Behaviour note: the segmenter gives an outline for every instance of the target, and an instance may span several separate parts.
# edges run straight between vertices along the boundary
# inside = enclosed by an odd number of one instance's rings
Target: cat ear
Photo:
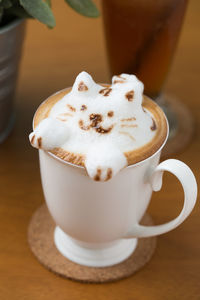
[[[143,84],[135,75],[122,73],[123,74],[113,76],[112,79],[112,84],[125,83],[131,83],[135,85],[135,84],[140,85],[141,88],[145,87],[143,85]]]
[[[112,84],[122,84],[127,82],[127,77],[126,79],[127,75],[126,77],[127,74],[119,74],[121,75],[116,75],[112,77]],[[123,76],[124,75],[126,76]]]
[[[72,92],[78,93],[81,97],[82,94],[83,96],[86,95],[88,96],[88,92],[89,93],[93,90],[96,85],[96,84],[92,78],[87,72],[83,71],[77,76],[74,84],[72,88]]]
[[[120,90],[118,91],[124,93],[124,97],[123,98],[131,104],[135,105],[133,106],[141,105],[142,103],[144,87],[143,83],[134,75],[125,74],[121,74],[117,76],[113,76],[112,81],[113,86]]]

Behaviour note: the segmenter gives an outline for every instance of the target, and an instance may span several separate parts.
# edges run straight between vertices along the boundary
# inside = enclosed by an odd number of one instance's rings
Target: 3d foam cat
[[[110,179],[120,170],[128,164],[126,154],[145,145],[151,141],[155,134],[156,129],[156,125],[150,113],[144,110],[142,106],[143,92],[143,84],[133,75],[122,74],[118,76],[114,76],[112,80],[112,85],[103,86],[95,83],[90,75],[85,72],[81,72],[77,77],[71,91],[68,93],[53,106],[47,118],[41,121],[39,124],[29,136],[31,143],[34,147],[49,151],[56,149],[60,149],[64,153],[70,153],[76,156],[81,156],[85,167],[90,177],[97,181],[105,181]]]

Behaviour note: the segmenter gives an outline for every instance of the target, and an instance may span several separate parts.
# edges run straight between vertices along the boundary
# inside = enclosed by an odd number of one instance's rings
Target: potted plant
[[[52,28],[56,25],[54,16],[51,7],[51,0],[0,0],[0,143],[8,136],[14,124],[13,101],[20,58],[25,31],[25,18],[34,18],[51,28]],[[99,17],[99,12],[92,0],[64,0],[68,5],[82,15],[89,17]]]

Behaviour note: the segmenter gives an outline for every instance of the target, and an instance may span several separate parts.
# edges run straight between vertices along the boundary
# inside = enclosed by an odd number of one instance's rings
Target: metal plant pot
[[[0,28],[0,143],[4,141],[11,131],[13,127],[14,123],[14,114],[13,101],[15,90],[19,64],[20,60],[22,47],[25,31],[25,20],[18,19],[13,21],[7,25]]]

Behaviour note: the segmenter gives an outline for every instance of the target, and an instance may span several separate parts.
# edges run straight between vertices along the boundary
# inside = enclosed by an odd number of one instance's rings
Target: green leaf
[[[4,10],[1,6],[0,8],[0,22],[1,22],[3,15]]]
[[[51,0],[45,0],[45,2],[49,5],[47,6],[51,7]]]
[[[10,8],[7,11],[8,14],[16,16],[20,18],[31,18],[33,17],[29,15],[28,12],[25,11],[23,7],[19,6],[14,6]]]
[[[77,12],[85,16],[90,17],[94,17],[94,18],[99,16],[100,14],[95,4],[90,0],[65,0],[66,3]]]
[[[1,2],[1,6],[2,6],[6,9],[11,7],[12,6],[12,2],[9,0],[2,0]]]
[[[55,19],[53,14],[48,4],[42,0],[19,0],[20,3],[27,12],[33,17],[37,19],[41,22],[52,28],[55,26]]]

